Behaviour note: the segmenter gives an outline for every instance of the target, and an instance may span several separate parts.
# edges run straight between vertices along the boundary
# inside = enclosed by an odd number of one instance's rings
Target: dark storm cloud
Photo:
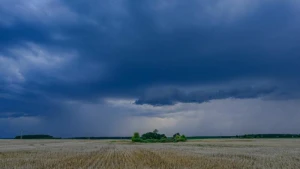
[[[41,97],[43,96],[37,95],[33,96],[33,95],[26,94],[26,95],[11,98],[9,97],[3,97],[5,98],[0,97],[1,108],[1,112],[2,116],[0,116],[0,118],[13,117],[35,116],[54,116],[59,114],[66,110],[63,106],[63,104],[58,101],[48,99]]]
[[[110,78],[103,82],[103,86],[108,86],[114,90],[118,90],[121,87],[127,89],[158,84],[196,84],[206,82],[214,82],[238,78],[249,77],[268,77],[273,78],[297,75],[298,63],[294,62],[297,57],[298,50],[294,41],[299,38],[297,34],[299,25],[296,24],[291,28],[294,33],[294,37],[289,38],[285,29],[288,29],[287,24],[295,22],[295,16],[288,11],[290,6],[283,3],[274,2],[265,4],[253,14],[237,20],[231,24],[219,25],[215,26],[200,18],[196,18],[193,14],[180,7],[181,3],[176,4],[172,9],[166,9],[166,12],[161,15],[157,16],[157,11],[153,9],[155,5],[141,1],[133,3],[125,3],[123,4],[128,16],[120,21],[120,28],[112,29],[111,35],[117,34],[117,39],[110,38],[102,44],[103,35],[101,33],[88,35],[92,41],[87,48],[80,51],[89,56],[91,60],[107,63],[112,68]],[[192,17],[195,24],[183,22],[179,22],[183,18],[177,18],[175,13],[182,13],[182,17],[188,20]],[[161,26],[159,22],[159,18],[168,18],[162,21],[167,23],[166,30],[162,30]],[[202,5],[196,6],[200,8],[190,8],[195,13],[205,7]],[[199,1],[191,1],[188,6],[191,7],[197,4]],[[104,21],[99,23],[110,27]],[[119,20],[115,18],[109,18],[108,16],[102,16],[105,18]],[[179,19],[178,23],[169,21]],[[283,68],[283,71],[278,71],[279,67]],[[206,14],[198,12],[200,16]],[[94,41],[98,41],[96,48]],[[159,4],[155,0],[153,4]],[[121,34],[117,32],[121,29]],[[273,37],[277,33],[281,34]]]
[[[70,100],[93,101],[108,97],[125,98],[138,98],[136,104],[172,104],[176,102],[195,102],[200,103],[213,99],[236,98],[254,98],[272,93],[272,89],[233,89],[220,92],[204,93],[188,93],[178,90],[167,89],[168,94],[160,93],[154,98],[145,97],[144,93],[151,87],[158,85],[192,86],[224,83],[241,79],[269,79],[275,82],[285,82],[287,86],[298,83],[300,43],[300,30],[298,6],[292,1],[256,1],[244,0],[240,1],[228,0],[203,1],[193,0],[188,2],[180,1],[81,1],[77,0],[73,1],[51,0],[46,2],[30,1],[25,3],[18,0],[13,1],[22,8],[16,8],[7,0],[0,3],[0,12],[4,17],[0,19],[0,52],[0,66],[6,65],[0,74],[0,82],[5,86],[15,85],[23,88],[29,93],[33,91],[38,93],[32,99],[38,102],[41,97],[47,96],[49,100]],[[76,59],[67,60],[68,64],[61,64],[60,59],[46,69],[33,67],[29,64],[41,64],[35,60],[29,62],[24,66],[24,61],[16,59],[17,56],[11,56],[9,49],[17,47],[27,42],[31,42],[43,46],[44,52],[37,57],[39,62],[45,56],[41,55],[48,52],[50,56],[56,56],[63,59],[60,52],[76,51]],[[27,93],[17,93],[5,90],[4,95],[13,96],[17,101],[2,98],[0,112],[22,112],[35,115],[44,113],[43,109],[55,113],[56,107],[63,106],[58,102],[44,102],[33,106],[24,101],[28,97]],[[54,60],[46,59],[43,67]],[[36,6],[35,10],[29,6]]]
[[[146,92],[148,93],[134,102],[137,104],[148,104],[156,106],[167,105],[171,105],[175,104],[179,102],[186,103],[200,103],[207,102],[212,100],[232,98],[237,99],[246,99],[257,98],[265,96],[274,93],[276,88],[275,87],[271,88],[267,87],[262,88],[262,87],[259,88],[250,87],[246,88],[240,88],[227,90],[211,91],[212,92],[204,91],[198,91],[186,92],[176,89],[171,89],[159,91],[151,90],[153,91]]]

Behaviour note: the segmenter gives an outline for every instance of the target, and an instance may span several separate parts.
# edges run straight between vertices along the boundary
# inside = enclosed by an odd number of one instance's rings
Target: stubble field
[[[255,168],[260,169],[278,169],[282,168],[291,169],[296,169],[300,168],[300,140],[296,139],[263,139],[251,140],[219,139],[213,140],[192,140],[185,143],[143,144],[135,144],[128,141],[121,141],[107,140],[103,141],[95,140],[0,140],[0,169],[20,168],[25,169],[80,168],[103,168],[107,169],[111,168],[134,169],[134,168],[141,169],[145,168],[150,169],[176,168],[180,169],[189,168],[216,169],[214,168],[231,169],[251,169]]]

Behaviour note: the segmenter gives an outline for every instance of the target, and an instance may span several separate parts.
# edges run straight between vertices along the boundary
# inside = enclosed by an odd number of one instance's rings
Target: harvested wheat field
[[[300,140],[296,139],[262,139],[252,140],[217,139],[213,140],[194,140],[183,143],[174,143],[136,144],[129,141],[116,141],[108,140],[104,141],[92,140],[0,140],[0,169],[20,168],[25,169],[80,168],[108,168],[133,169],[152,168],[156,169],[163,168],[176,168],[180,169],[187,168],[213,169],[217,168],[228,169],[256,168],[277,169],[283,168],[290,169],[296,169],[300,168]]]

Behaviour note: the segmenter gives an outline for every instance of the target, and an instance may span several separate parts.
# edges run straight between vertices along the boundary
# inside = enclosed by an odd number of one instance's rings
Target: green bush
[[[187,139],[185,135],[181,135],[180,139],[181,137],[181,140],[186,141]]]
[[[175,134],[177,135],[173,135],[176,137],[173,137],[174,142],[184,142],[188,139],[184,136],[186,135],[182,135],[180,136],[179,134]]]
[[[142,142],[142,139],[138,138],[132,138],[132,142]]]
[[[173,142],[175,141],[171,138],[163,138],[159,140],[161,143],[172,142]]]
[[[149,143],[155,143],[160,141],[156,139],[147,139],[145,140],[144,141],[144,142]]]
[[[132,142],[141,142],[142,141],[138,132],[137,133],[136,131],[132,137]]]
[[[176,133],[173,135],[173,139],[175,139],[178,134],[180,137],[180,133]]]

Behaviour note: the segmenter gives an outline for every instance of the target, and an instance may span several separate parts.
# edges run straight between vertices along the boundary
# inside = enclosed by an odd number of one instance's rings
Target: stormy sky
[[[163,133],[170,135],[179,132],[188,135],[230,135],[260,133],[300,133],[300,2],[296,0],[167,0],[93,0],[89,1],[77,0],[0,0],[0,137],[12,137],[21,133],[28,134],[49,134],[62,137],[81,136],[127,136],[136,131],[142,132],[151,131],[156,128]]]

